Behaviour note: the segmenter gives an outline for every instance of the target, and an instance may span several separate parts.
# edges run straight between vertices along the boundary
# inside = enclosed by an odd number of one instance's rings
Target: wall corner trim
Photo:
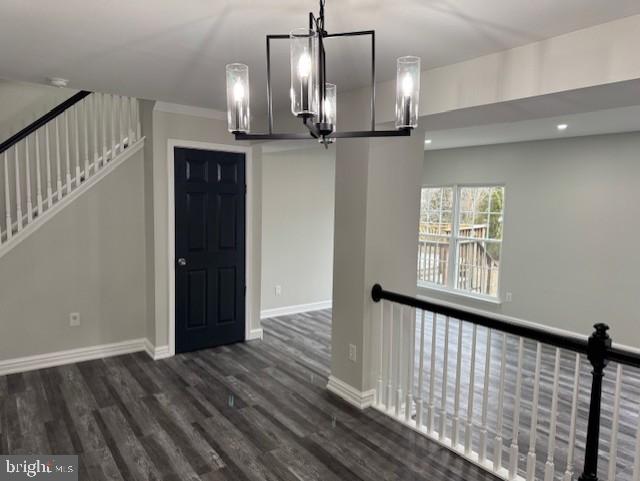
[[[325,300],[311,303],[287,306],[276,308],[262,310],[260,314],[261,319],[266,319],[272,317],[282,316],[328,309],[332,308],[332,300]]]
[[[327,389],[341,398],[350,404],[362,410],[371,406],[374,404],[375,396],[375,390],[373,389],[363,392],[354,388],[348,384],[333,376],[330,376],[327,386]]]
[[[160,346],[154,346],[149,339],[144,339],[144,349],[145,351],[151,359],[156,360],[164,359],[170,357],[171,357],[170,350],[168,345]]]
[[[145,350],[147,340],[143,338],[111,343],[54,352],[22,357],[0,361],[0,376],[15,373],[22,372],[80,362],[114,356],[137,352]]]

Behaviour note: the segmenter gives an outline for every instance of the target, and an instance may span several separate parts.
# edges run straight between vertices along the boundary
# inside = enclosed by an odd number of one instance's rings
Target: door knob
[[[187,265],[187,262],[185,258],[178,258],[177,263],[178,261],[178,265],[183,267]]]

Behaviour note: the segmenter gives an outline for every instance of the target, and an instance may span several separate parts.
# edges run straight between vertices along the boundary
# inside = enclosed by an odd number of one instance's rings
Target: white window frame
[[[449,255],[447,267],[447,284],[446,286],[428,281],[417,280],[418,287],[472,299],[479,300],[496,304],[501,304],[502,282],[503,247],[505,234],[504,226],[505,222],[506,188],[504,183],[495,182],[491,183],[485,183],[444,184],[436,185],[423,185],[421,189],[429,189],[452,188],[452,226],[451,233],[449,237]],[[479,187],[501,187],[504,189],[502,214],[503,222],[503,227],[502,236],[500,240],[500,262],[498,268],[498,276],[497,295],[493,296],[476,293],[462,289],[457,288],[455,285],[457,277],[458,263],[458,243],[460,239],[459,231],[460,203],[460,193],[463,188],[477,188]]]

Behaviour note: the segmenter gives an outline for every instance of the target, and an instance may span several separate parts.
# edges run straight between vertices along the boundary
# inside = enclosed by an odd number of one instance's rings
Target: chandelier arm
[[[338,138],[364,138],[387,137],[402,137],[411,135],[412,129],[408,128],[401,128],[403,129],[391,130],[352,131],[338,132],[334,132],[326,136],[327,139]],[[240,132],[234,133],[236,140],[309,140],[315,138],[308,133],[275,133],[271,134],[265,133],[257,133],[253,134]]]

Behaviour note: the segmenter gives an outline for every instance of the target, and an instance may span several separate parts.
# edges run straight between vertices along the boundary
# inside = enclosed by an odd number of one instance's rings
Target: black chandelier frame
[[[325,0],[320,0],[320,9],[318,18],[309,11],[309,30],[315,32],[318,37],[318,86],[319,92],[318,111],[318,119],[322,119],[324,106],[326,82],[326,56],[324,46],[324,40],[329,38],[371,36],[371,98],[370,102],[371,130],[361,131],[327,131],[333,127],[314,121],[315,114],[300,114],[303,123],[310,133],[279,133],[273,132],[273,100],[271,78],[271,40],[290,40],[290,34],[267,34],[266,39],[267,77],[267,101],[268,133],[258,133],[233,132],[236,140],[308,140],[313,137],[326,145],[336,138],[398,137],[411,135],[412,128],[406,127],[390,130],[376,130],[375,121],[376,96],[375,91],[376,78],[375,57],[375,30],[370,30],[336,33],[329,33],[325,30],[324,17],[324,10]]]

